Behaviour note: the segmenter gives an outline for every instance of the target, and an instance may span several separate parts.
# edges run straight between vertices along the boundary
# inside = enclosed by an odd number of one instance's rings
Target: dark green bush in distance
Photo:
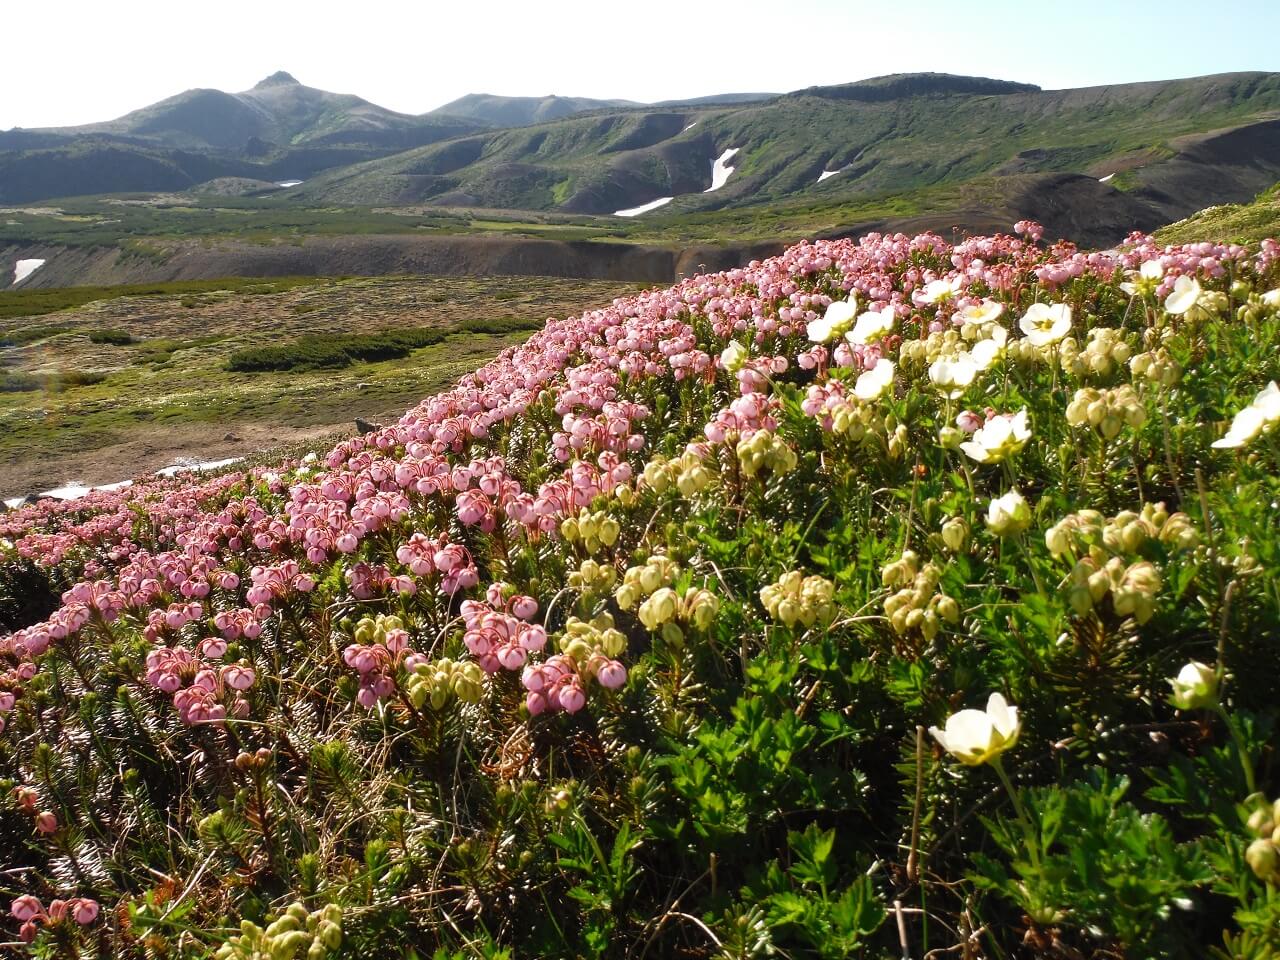
[[[10,329],[0,334],[0,348],[25,346],[36,341],[67,332],[72,328],[65,326],[50,326],[42,326]],[[3,306],[0,304],[0,315],[3,315]]]
[[[88,335],[91,343],[118,346],[125,346],[135,342],[133,336],[125,331],[113,329],[91,331]]]
[[[311,334],[282,346],[252,348],[234,352],[228,360],[227,369],[234,372],[299,371],[342,368],[357,362],[373,362],[406,357],[414,350],[436,344],[455,334],[467,333],[499,335],[540,328],[540,321],[506,317],[489,319],[472,319],[447,327],[386,330],[368,334]]]
[[[7,393],[40,391],[59,392],[72,387],[96,384],[106,379],[106,374],[92,371],[59,371],[52,374],[33,374],[14,372],[0,372],[0,392]]]

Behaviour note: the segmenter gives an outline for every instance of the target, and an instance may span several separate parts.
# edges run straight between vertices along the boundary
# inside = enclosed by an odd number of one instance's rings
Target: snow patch
[[[728,148],[713,162],[712,175],[712,185],[703,192],[711,192],[722,188],[736,168],[728,166],[728,162],[738,153],[740,148]]]
[[[614,215],[625,217],[633,217],[648,212],[671,202],[674,197],[664,197],[633,208],[624,209],[616,211]]]
[[[1105,176],[1099,179],[1099,183],[1106,183],[1110,181],[1114,177],[1114,173]]]
[[[75,481],[69,481],[62,486],[37,494],[41,498],[51,498],[61,500],[73,500],[82,497],[91,492],[92,488]]]
[[[14,278],[12,282],[12,286],[16,286],[37,270],[44,265],[47,261],[43,259],[25,259],[16,261],[14,269]]]
[[[134,482],[131,478],[106,484],[90,487],[78,481],[67,481],[62,486],[39,493],[37,498],[51,498],[65,501],[78,499],[94,491],[116,491],[132,486]],[[183,460],[157,471],[156,475],[171,478],[181,472],[214,470],[240,462],[244,457],[236,457],[222,460],[199,462],[191,460]],[[5,505],[11,509],[21,506],[24,502],[24,498],[11,498],[3,501]]]
[[[236,457],[221,460],[201,462],[183,459],[171,465],[156,471],[156,475],[167,477],[172,477],[179,473],[193,471],[201,471],[212,470],[231,465],[242,461],[244,457]]]
[[[697,125],[697,121],[693,121],[680,132],[686,132],[691,129]]]
[[[276,181],[275,186],[282,188],[287,188],[296,186],[302,184],[304,180],[290,180]]]

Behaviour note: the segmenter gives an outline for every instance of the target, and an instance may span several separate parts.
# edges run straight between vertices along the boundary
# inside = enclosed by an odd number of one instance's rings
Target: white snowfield
[[[15,262],[14,271],[14,278],[11,285],[15,287],[47,262],[45,259],[23,259]]]
[[[51,498],[61,500],[70,500],[77,499],[91,492],[92,488],[79,483],[74,480],[59,487],[38,494],[39,498]]]
[[[1099,183],[1106,183],[1110,181],[1114,177],[1114,173],[1105,176],[1099,179]]]
[[[693,121],[684,128],[681,132],[686,132],[691,129],[697,125],[698,121]]]
[[[68,481],[61,486],[38,494],[38,498],[51,498],[61,500],[71,500],[78,499],[93,491],[114,491],[131,486],[134,481],[130,479],[91,487],[77,481]],[[179,473],[194,471],[196,472],[214,470],[240,462],[244,457],[236,457],[221,460],[200,462],[194,461],[182,461],[156,471],[156,475],[171,478]],[[23,504],[23,498],[11,498],[4,501],[5,505],[12,509]]]
[[[201,462],[183,460],[169,466],[156,471],[156,475],[167,477],[172,477],[178,473],[187,472],[199,472],[216,469],[234,464],[242,461],[244,457],[234,457],[221,460]]]
[[[735,168],[727,165],[729,161],[738,153],[740,148],[728,148],[713,162],[712,175],[712,185],[703,193],[717,190],[724,186]]]
[[[846,165],[846,166],[833,170],[823,170],[815,182],[820,183],[845,171],[850,168]]]
[[[662,197],[648,203],[632,208],[615,211],[615,216],[630,217],[634,217],[658,208],[672,201],[674,197]]]
[[[304,180],[290,180],[276,181],[275,186],[282,188],[287,188],[296,186],[302,184]]]

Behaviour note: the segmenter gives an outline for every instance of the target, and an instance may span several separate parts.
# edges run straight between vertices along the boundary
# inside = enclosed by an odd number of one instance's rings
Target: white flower
[[[1165,308],[1168,313],[1176,315],[1181,315],[1192,309],[1200,299],[1203,291],[1198,282],[1193,278],[1187,275],[1181,275],[1175,281],[1173,289],[1165,299]]]
[[[875,366],[860,375],[854,387],[854,393],[857,398],[866,401],[877,400],[892,388],[895,366],[891,361],[882,358],[878,360]]]
[[[1003,327],[998,325],[992,325],[988,338],[980,341],[973,346],[971,353],[973,360],[980,370],[987,370],[1000,358],[1004,355],[1008,334],[1007,330]]]
[[[1003,304],[989,299],[985,299],[979,303],[967,306],[957,312],[957,316],[962,322],[971,323],[980,327],[993,323],[1002,316],[1005,308]]]
[[[739,341],[731,341],[720,355],[720,363],[723,369],[732,374],[736,373],[748,359],[748,351]]]
[[[1168,681],[1173,689],[1170,700],[1177,709],[1187,710],[1211,707],[1217,704],[1218,688],[1218,676],[1215,669],[1201,662],[1193,661],[1183,666],[1176,677]]]
[[[950,280],[938,279],[926,284],[922,291],[917,291],[915,298],[920,304],[935,304],[952,298],[962,289],[964,282],[959,276]]]
[[[1225,436],[1211,444],[1216,448],[1239,448],[1254,440],[1273,424],[1280,420],[1280,386],[1273,380],[1269,385],[1257,394],[1250,405],[1236,414]]]
[[[991,501],[988,507],[986,522],[989,529],[1001,537],[1014,536],[1026,530],[1031,521],[1030,507],[1018,491],[1013,490],[1008,493]]]
[[[983,464],[997,463],[1021,451],[1032,435],[1027,425],[1027,412],[1024,408],[1016,414],[993,417],[973,434],[972,440],[960,444],[960,448],[972,459]]]
[[[1148,260],[1142,264],[1137,274],[1129,274],[1136,278],[1137,282],[1127,281],[1120,284],[1120,289],[1131,296],[1153,289],[1157,282],[1163,277],[1164,269],[1161,263],[1156,260]]]
[[[967,353],[962,353],[955,357],[949,358],[940,358],[932,363],[929,368],[929,378],[946,397],[954,399],[962,395],[973,382],[978,371],[978,367],[971,355]]]
[[[1020,328],[1032,344],[1037,347],[1055,344],[1064,338],[1070,331],[1072,324],[1072,310],[1067,304],[1056,304],[1034,303],[1020,321]]]
[[[1261,295],[1261,300],[1264,305],[1271,308],[1280,307],[1280,288],[1276,288]]]
[[[1008,704],[1003,695],[997,692],[990,695],[985,711],[970,709],[962,710],[948,717],[944,729],[930,726],[930,732],[942,747],[966,765],[976,766],[990,761],[1016,744],[1021,728],[1017,708]]]
[[[852,330],[846,334],[846,339],[852,344],[866,344],[874,342],[882,338],[893,330],[896,322],[894,306],[890,305],[879,311],[868,311],[861,314],[858,318]]]
[[[844,333],[853,321],[857,313],[856,293],[852,292],[847,300],[835,301],[828,306],[824,316],[809,323],[807,331],[811,342],[826,343]]]

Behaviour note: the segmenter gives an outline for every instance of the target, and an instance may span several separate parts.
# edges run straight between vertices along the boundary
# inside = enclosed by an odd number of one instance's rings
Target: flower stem
[[[1231,716],[1222,705],[1218,704],[1215,712],[1220,716],[1227,728],[1236,748],[1245,780],[1248,793],[1251,795],[1257,792],[1255,773],[1243,740],[1237,725]]]
[[[1033,868],[1039,868],[1039,845],[1029,816],[1017,792],[1004,768],[1000,756],[995,756],[989,762],[996,772],[1009,795],[1017,817],[1023,829],[1024,835]]]

